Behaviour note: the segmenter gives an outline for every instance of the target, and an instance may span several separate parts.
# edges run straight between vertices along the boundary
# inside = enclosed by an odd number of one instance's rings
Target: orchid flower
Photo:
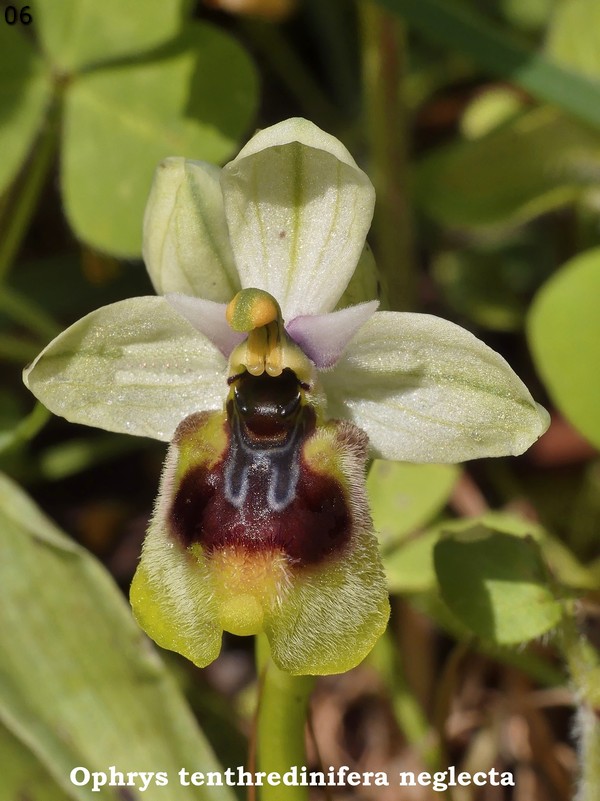
[[[158,166],[144,220],[144,258],[158,296],[127,299],[90,313],[51,342],[25,372],[26,385],[52,411],[72,421],[171,442],[161,480],[159,494],[131,592],[133,610],[142,627],[163,647],[178,651],[202,667],[219,655],[223,630],[241,635],[266,632],[275,664],[291,673],[323,674],[348,670],[365,657],[385,628],[389,613],[388,597],[365,494],[364,472],[367,456],[416,462],[456,462],[479,457],[521,453],[547,429],[548,417],[502,357],[459,326],[431,315],[377,311],[377,300],[336,309],[363,254],[374,205],[374,187],[341,143],[306,120],[291,119],[257,133],[224,169],[173,157]]]

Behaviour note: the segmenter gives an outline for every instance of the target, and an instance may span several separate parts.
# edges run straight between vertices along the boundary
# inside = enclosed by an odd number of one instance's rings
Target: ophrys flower
[[[430,315],[377,312],[375,300],[335,311],[363,251],[375,201],[372,185],[343,146],[307,121],[292,119],[258,133],[223,171],[204,164],[171,158],[159,166],[147,209],[144,236],[146,265],[159,296],[126,300],[91,313],[52,342],[25,373],[28,386],[53,411],[77,422],[171,441],[158,500],[132,590],[135,615],[154,639],[203,665],[218,655],[223,629],[242,635],[265,630],[277,665],[296,674],[345,671],[365,656],[385,627],[389,605],[365,498],[363,474],[367,453],[398,460],[448,462],[524,451],[545,429],[548,418],[504,360],[463,328]]]

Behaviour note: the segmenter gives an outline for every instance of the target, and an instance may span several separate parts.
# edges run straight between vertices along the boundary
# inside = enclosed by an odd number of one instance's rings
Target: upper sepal
[[[300,315],[327,312],[333,309],[347,286],[359,260],[371,221],[374,205],[374,191],[370,181],[340,142],[307,120],[295,118],[285,121],[257,133],[233,161],[226,165],[221,174],[226,215],[235,259],[243,288],[254,287],[267,291],[279,301],[286,323]]]

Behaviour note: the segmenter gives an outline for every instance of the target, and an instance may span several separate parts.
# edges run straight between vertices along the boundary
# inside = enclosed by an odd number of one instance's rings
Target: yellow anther
[[[292,369],[301,381],[308,381],[312,373],[311,363],[296,344],[292,342],[285,330],[280,308],[277,302],[270,294],[263,290],[249,288],[239,291],[226,308],[226,317],[229,324],[234,330],[248,333],[247,339],[235,348],[230,357],[229,368],[230,375],[235,375],[244,369],[257,377],[265,372],[270,376],[277,377],[287,368]]]
[[[270,294],[263,290],[251,288],[239,291],[228,305],[226,311],[226,318],[229,324],[235,331],[248,332],[274,322],[281,322],[281,313],[278,303]]]

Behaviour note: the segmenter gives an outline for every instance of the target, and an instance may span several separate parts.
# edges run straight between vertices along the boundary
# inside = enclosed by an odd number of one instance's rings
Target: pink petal
[[[374,300],[322,315],[305,315],[294,318],[286,327],[287,332],[317,367],[323,369],[331,367],[337,362],[348,344],[357,332],[376,311],[380,301]]]
[[[227,322],[225,315],[227,304],[215,302],[182,294],[174,293],[165,295],[165,298],[174,309],[212,342],[221,352],[227,358],[234,348],[243,341],[246,335],[232,330]]]

